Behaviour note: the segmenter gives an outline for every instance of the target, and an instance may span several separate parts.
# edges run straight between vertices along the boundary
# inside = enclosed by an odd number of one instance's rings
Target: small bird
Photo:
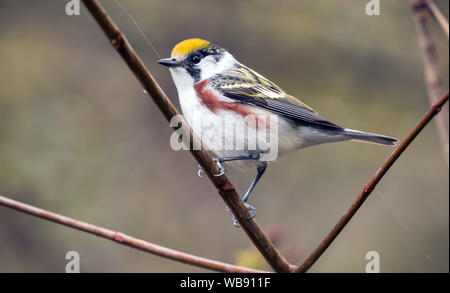
[[[391,146],[396,145],[397,139],[391,137],[344,128],[322,118],[313,109],[287,93],[274,83],[238,61],[225,49],[205,40],[194,38],[182,41],[173,48],[170,58],[160,59],[159,63],[168,67],[178,92],[181,109],[187,122],[201,141],[204,147],[214,153],[216,161],[221,171],[219,176],[226,172],[223,163],[230,162],[236,163],[241,162],[240,166],[256,166],[257,175],[242,199],[254,218],[256,209],[247,203],[249,196],[265,171],[268,162],[262,157],[276,147],[278,156],[307,147],[325,143],[352,140]],[[258,137],[268,133],[268,129],[272,136],[268,135],[271,142],[264,145]],[[276,123],[268,122],[260,117],[277,117]],[[233,141],[245,141],[246,148],[238,147]],[[237,227],[237,222],[233,215],[233,222]],[[271,141],[277,142],[276,146]]]

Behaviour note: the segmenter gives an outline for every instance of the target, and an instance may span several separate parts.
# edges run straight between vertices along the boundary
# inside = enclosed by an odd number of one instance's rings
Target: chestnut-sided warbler
[[[162,59],[157,62],[169,68],[177,90],[182,111],[186,120],[205,147],[214,153],[222,174],[226,171],[222,163],[229,162],[253,163],[257,170],[257,175],[243,198],[244,202],[254,217],[255,209],[246,203],[250,194],[266,169],[268,159],[262,157],[275,149],[278,156],[299,149],[325,143],[352,140],[392,146],[398,142],[395,138],[344,128],[322,118],[311,108],[296,98],[286,93],[274,83],[242,64],[223,48],[202,39],[188,39],[177,44],[173,49],[170,58]],[[244,142],[246,146],[236,146],[238,141]],[[269,143],[265,136],[270,130]],[[264,119],[268,117],[277,119]],[[261,136],[266,138],[261,141]]]

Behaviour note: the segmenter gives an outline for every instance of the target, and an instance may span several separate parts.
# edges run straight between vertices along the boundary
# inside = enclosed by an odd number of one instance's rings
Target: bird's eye
[[[201,60],[201,58],[199,56],[195,55],[191,57],[191,61],[195,64],[198,64]]]

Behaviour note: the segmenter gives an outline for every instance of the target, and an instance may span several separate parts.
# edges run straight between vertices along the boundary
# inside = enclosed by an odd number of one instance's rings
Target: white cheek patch
[[[207,79],[223,71],[231,69],[237,62],[235,58],[230,54],[226,52],[217,62],[214,56],[205,56],[202,60],[197,66],[200,70],[200,81]],[[181,67],[177,67],[175,68],[169,68],[173,79],[176,86],[179,94],[185,90],[192,90],[195,83],[194,79],[185,68]],[[172,57],[179,61],[185,56],[176,55]]]
[[[199,79],[203,80],[208,78],[217,73],[216,67],[217,69],[217,63],[214,57],[212,56],[207,56],[202,59],[202,60],[198,65],[201,71],[201,78]]]
[[[199,64],[199,66],[201,70],[201,79],[199,80],[204,80],[209,78],[216,74],[220,73],[221,72],[232,68],[236,63],[237,62],[235,58],[230,54],[226,52],[225,52],[221,59],[218,61],[212,56],[206,56]]]

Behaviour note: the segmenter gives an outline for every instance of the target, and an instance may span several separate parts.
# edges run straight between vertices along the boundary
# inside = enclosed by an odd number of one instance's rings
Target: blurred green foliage
[[[0,194],[69,216],[130,234],[161,245],[220,260],[261,266],[261,262],[252,255],[246,235],[232,226],[229,213],[208,180],[197,177],[197,164],[187,152],[173,152],[169,146],[170,129],[160,113],[111,46],[83,6],[80,16],[65,16],[65,1],[24,1],[2,0],[0,6]],[[239,60],[267,77],[321,113],[323,117],[344,126],[403,138],[428,107],[422,62],[409,1],[381,1],[381,16],[367,16],[364,12],[366,0],[340,1],[321,0],[289,1],[132,1],[120,0],[141,27],[162,57],[168,56],[173,45],[185,38],[201,37],[225,47]],[[317,272],[364,272],[366,251],[375,250],[380,252],[382,272],[448,272],[449,268],[449,176],[434,123],[429,125],[391,170],[344,231],[310,271]],[[257,220],[264,226],[275,224],[284,228],[282,250],[294,244],[302,248],[298,262],[314,248],[336,222],[392,149],[348,142],[320,146],[289,155],[272,166],[256,189],[251,204],[258,208]],[[73,250],[80,252],[82,272],[196,272],[201,270],[114,244],[108,241],[0,207],[0,272],[63,272],[66,263],[65,252]],[[177,94],[167,70],[155,62],[158,58],[125,12],[112,1],[101,1],[177,106]],[[448,41],[434,22],[431,27],[441,57],[442,71],[448,86]],[[231,178],[240,191],[245,191],[254,175],[230,171]],[[448,19],[448,1],[436,1]]]

